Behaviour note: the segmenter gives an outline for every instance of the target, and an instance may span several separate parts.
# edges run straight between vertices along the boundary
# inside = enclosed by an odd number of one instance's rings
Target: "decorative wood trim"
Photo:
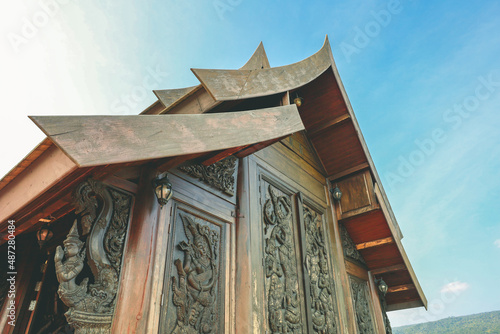
[[[366,242],[359,244],[356,245],[356,248],[359,250],[375,247],[385,245],[387,244],[394,243],[394,241],[393,237],[389,237],[385,238],[372,241]]]

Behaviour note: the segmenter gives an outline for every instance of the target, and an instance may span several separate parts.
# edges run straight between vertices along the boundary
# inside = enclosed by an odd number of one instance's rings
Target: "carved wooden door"
[[[192,206],[177,202],[173,205],[170,222],[171,226],[164,282],[160,328],[160,333],[176,334],[185,333],[211,333],[216,334],[225,332],[225,298],[226,274],[229,269],[226,242],[228,235],[228,224],[221,219],[206,213]]]
[[[265,317],[265,330],[269,333],[337,333],[338,321],[334,283],[331,262],[330,245],[326,231],[324,209],[288,185],[264,172],[260,177],[260,189],[262,217],[262,235]]]

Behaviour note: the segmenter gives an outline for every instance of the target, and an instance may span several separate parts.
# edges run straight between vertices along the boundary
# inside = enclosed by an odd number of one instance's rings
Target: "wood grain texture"
[[[330,55],[330,45],[327,37],[323,46],[317,53],[310,57],[291,65],[257,70],[248,70],[244,69],[238,70],[193,69],[193,72],[203,85],[216,101],[235,100],[268,95],[279,93],[302,86],[314,80],[324,72],[331,66]]]
[[[191,115],[112,116],[34,116],[30,118],[79,166],[83,167],[177,156],[225,149],[252,144],[285,136],[304,129],[296,105],[278,107],[234,113],[226,113]]]

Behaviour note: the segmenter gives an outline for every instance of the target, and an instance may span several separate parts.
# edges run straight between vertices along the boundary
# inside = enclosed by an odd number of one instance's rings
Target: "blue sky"
[[[321,47],[325,34],[329,35],[336,63],[366,140],[404,235],[403,243],[429,301],[429,312],[418,309],[390,313],[391,321],[396,325],[500,309],[500,223],[500,3],[496,1],[360,1],[260,1],[240,0],[109,2],[103,4],[99,1],[47,0],[1,3],[0,78],[3,107],[0,113],[1,154],[0,174],[5,174],[44,137],[26,115],[101,114],[137,114],[155,100],[152,89],[178,88],[198,83],[189,68],[240,68],[262,40],[272,66],[285,65],[306,58]]]

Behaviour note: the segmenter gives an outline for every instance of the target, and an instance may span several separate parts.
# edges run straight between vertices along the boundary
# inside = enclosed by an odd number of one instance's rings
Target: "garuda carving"
[[[291,207],[289,198],[285,196],[278,196],[273,188],[270,184],[268,188],[270,198],[265,202],[264,209],[264,213],[265,262],[266,286],[268,309],[268,316],[269,326],[272,333],[302,333],[302,322],[301,307],[299,299],[299,291],[293,231],[291,224]]]
[[[182,214],[180,215],[188,242],[182,241],[176,246],[184,252],[184,260],[177,259],[174,263],[177,270],[178,277],[172,276],[172,289],[173,295],[172,300],[177,309],[177,322],[171,334],[218,333],[217,295],[218,267],[217,262],[219,242],[220,237],[218,232],[211,230],[208,226],[197,223],[191,217]]]
[[[351,289],[355,311],[357,323],[358,331],[361,334],[370,334],[375,333],[372,321],[371,314],[367,297],[368,292],[366,282],[359,282],[355,279],[351,277],[350,279]]]
[[[336,313],[334,301],[334,296],[335,292],[333,284],[333,278],[330,277],[329,272],[328,260],[321,220],[315,212],[304,206],[303,209],[303,216],[306,233],[306,266],[309,277],[310,285],[310,292],[313,329],[315,333],[326,334],[337,333],[336,324]]]
[[[344,255],[349,258],[357,261],[361,263],[366,265],[366,263],[364,259],[358,250],[357,251],[356,245],[352,240],[346,228],[341,224],[339,224],[342,243],[343,248],[344,252]]]
[[[56,272],[59,283],[58,293],[61,299],[69,308],[66,314],[67,322],[76,329],[76,333],[109,333],[114,309],[124,244],[131,203],[131,196],[111,189],[96,181],[90,179],[78,186],[75,194],[77,211],[81,216],[83,235],[87,237],[85,243],[79,238],[76,219],[64,243],[65,248],[57,247],[55,257]],[[84,260],[87,255],[88,265],[92,271],[94,284],[89,284],[89,277],[84,277],[80,284],[75,283],[77,278],[84,268]]]
[[[201,181],[231,196],[234,196],[234,184],[235,186],[234,172],[235,172],[237,157],[231,156],[220,161],[208,166],[201,165],[201,164],[180,167],[179,169],[191,176],[197,178]]]

